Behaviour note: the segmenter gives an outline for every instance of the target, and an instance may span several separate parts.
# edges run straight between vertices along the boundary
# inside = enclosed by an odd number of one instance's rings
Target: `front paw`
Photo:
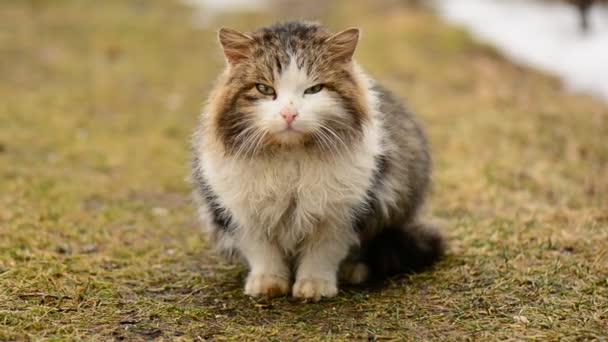
[[[286,295],[289,291],[289,280],[275,275],[267,274],[258,274],[252,275],[250,274],[247,279],[245,287],[245,294],[254,297],[258,297],[262,296],[270,298]]]
[[[300,299],[318,301],[322,298],[327,298],[336,296],[338,291],[337,285],[335,281],[325,279],[313,278],[305,278],[297,280],[293,287],[293,296]]]

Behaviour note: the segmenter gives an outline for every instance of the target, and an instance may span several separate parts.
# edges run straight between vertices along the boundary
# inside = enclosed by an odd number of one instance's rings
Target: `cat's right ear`
[[[229,64],[234,65],[240,61],[250,56],[251,47],[254,42],[253,38],[236,30],[224,27],[219,30],[218,37],[220,43],[223,49],[224,54]]]

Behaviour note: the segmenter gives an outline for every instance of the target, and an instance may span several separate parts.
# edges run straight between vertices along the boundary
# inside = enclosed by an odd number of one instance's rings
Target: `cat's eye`
[[[256,86],[257,89],[261,94],[269,96],[273,96],[276,94],[274,89],[271,87],[261,83],[257,83]]]
[[[323,88],[324,87],[323,84],[317,84],[305,90],[304,94],[314,94],[320,92]]]

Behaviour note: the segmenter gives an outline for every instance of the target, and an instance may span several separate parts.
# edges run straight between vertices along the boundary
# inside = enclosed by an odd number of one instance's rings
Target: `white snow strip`
[[[586,92],[608,99],[608,8],[596,5],[590,13],[591,32],[585,34],[580,30],[578,13],[574,7],[561,2],[546,2],[535,0],[434,0],[439,13],[450,21],[464,26],[481,40],[494,45],[511,59],[561,77],[567,86],[573,90]]]
[[[196,24],[200,26],[209,26],[215,17],[224,13],[244,11],[260,11],[265,9],[268,4],[266,0],[182,0],[182,2],[196,9],[197,11],[195,21]]]

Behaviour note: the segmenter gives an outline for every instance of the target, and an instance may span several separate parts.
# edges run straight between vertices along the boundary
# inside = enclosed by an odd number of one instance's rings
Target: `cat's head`
[[[360,138],[364,126],[369,119],[369,112],[364,89],[352,60],[359,37],[359,29],[350,29],[334,34],[316,23],[295,21],[276,24],[247,34],[225,28],[219,30],[219,39],[227,61],[226,75],[216,95],[216,107],[214,117],[216,130],[227,152],[250,157],[269,149],[303,147],[314,147],[332,154]]]

